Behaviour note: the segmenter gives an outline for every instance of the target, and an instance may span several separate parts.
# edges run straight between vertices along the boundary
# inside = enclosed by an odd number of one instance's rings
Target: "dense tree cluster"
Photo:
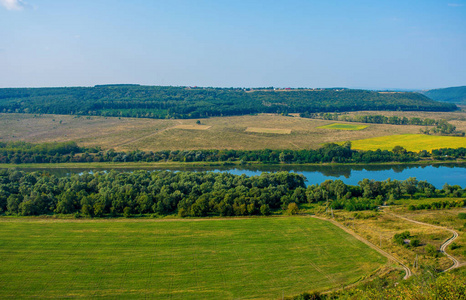
[[[264,89],[254,90],[227,88],[203,88],[121,85],[105,85],[107,86],[83,87],[43,88],[8,88],[0,89],[0,112],[59,114],[90,115],[129,117],[162,118],[200,118],[214,116],[225,116],[261,113],[308,113],[338,111],[381,110],[451,111],[457,109],[456,105],[452,104],[436,102],[418,93],[381,93],[372,91],[344,89],[323,89],[315,90],[297,89],[282,91]]]
[[[321,184],[320,187],[324,186],[326,192],[325,196],[332,200],[329,206],[335,209],[344,209],[350,211],[368,210],[373,209],[385,202],[392,203],[393,200],[400,199],[404,197],[415,198],[452,197],[466,197],[466,190],[458,186],[452,187],[446,184],[442,190],[436,189],[433,185],[425,181],[419,181],[415,178],[409,178],[403,181],[393,180],[377,181],[366,179],[359,182],[357,187],[345,185],[338,180],[334,181],[327,181]],[[431,207],[434,209],[437,207]]]
[[[456,199],[458,200],[454,200],[448,201],[449,200],[431,202],[431,203],[410,204],[408,207],[409,210],[424,210],[428,209],[429,210],[433,209],[436,210],[443,209],[447,209],[455,207],[462,207],[466,206],[466,199]]]
[[[50,213],[69,214],[79,212],[88,216],[98,216],[122,214],[126,215],[156,213],[160,215],[175,214],[200,217],[210,214],[223,216],[269,214],[271,210],[287,207],[289,203],[306,201],[304,179],[301,175],[285,172],[267,173],[254,177],[239,176],[226,173],[201,173],[197,172],[139,171],[131,173],[120,173],[113,171],[106,173],[100,172],[92,174],[88,173],[59,178],[45,173],[25,172],[0,169],[0,210],[13,214],[29,215],[52,214]]]
[[[75,142],[69,142],[41,143],[37,144],[22,142],[0,142],[0,163],[13,163],[17,164],[24,163],[55,163],[70,162],[75,155],[75,154],[79,153],[81,158],[84,162],[87,157],[91,157],[89,153],[96,153],[102,149],[98,148],[87,148],[79,147]]]
[[[7,143],[0,143],[0,163],[12,163],[16,164],[27,163],[54,163],[77,162],[164,162],[168,161],[177,162],[218,162],[226,164],[233,162],[258,162],[266,164],[289,163],[303,164],[310,163],[369,163],[392,162],[411,162],[429,158],[440,160],[464,159],[466,155],[466,148],[453,149],[449,148],[436,149],[430,153],[426,151],[410,152],[400,146],[396,146],[392,150],[360,151],[351,149],[351,143],[347,142],[342,145],[332,143],[326,144],[319,149],[299,150],[202,150],[146,151],[116,152],[112,150],[104,151],[99,148],[92,148],[78,147],[75,142],[35,144],[20,142],[11,142]]]
[[[423,119],[415,117],[409,118],[405,117],[393,116],[388,117],[383,115],[351,115],[339,113],[326,113],[323,112],[319,113],[301,113],[299,117],[328,120],[333,120],[350,122],[371,123],[380,124],[403,125],[414,125],[431,126],[436,125],[441,121],[428,118]]]
[[[428,118],[423,119],[416,117],[409,118],[405,117],[391,116],[389,117],[381,115],[352,115],[337,113],[307,113],[300,113],[300,117],[317,119],[330,120],[365,123],[383,124],[400,125],[434,126],[436,127],[421,130],[422,133],[429,134],[440,134],[444,135],[455,134],[464,136],[464,131],[456,131],[456,127],[445,120],[436,120]]]
[[[0,173],[0,212],[23,215],[60,214],[79,213],[88,216],[107,216],[141,214],[156,214],[160,215],[177,214],[182,217],[189,216],[200,217],[209,215],[230,216],[259,215],[268,215],[274,210],[286,210],[291,214],[296,213],[300,203],[322,203],[333,209],[344,209],[351,211],[373,209],[385,202],[404,197],[436,197],[456,195],[466,198],[466,190],[459,187],[446,186],[441,190],[436,190],[434,186],[426,182],[410,178],[404,181],[391,180],[379,181],[364,179],[356,186],[346,185],[340,180],[328,180],[320,184],[305,186],[305,178],[301,175],[286,172],[264,173],[259,176],[248,177],[224,173],[202,172],[137,171],[119,173],[115,171],[78,174],[70,176],[58,177],[45,173],[2,169]]]
[[[458,135],[465,136],[465,132],[463,131],[457,131],[455,126],[451,124],[444,120],[440,120],[436,125],[436,127],[429,129],[422,130],[420,131],[426,134],[433,134],[450,135],[454,134]]]

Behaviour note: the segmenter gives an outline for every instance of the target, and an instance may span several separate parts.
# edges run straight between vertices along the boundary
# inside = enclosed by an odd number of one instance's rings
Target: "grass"
[[[350,124],[338,123],[333,123],[331,124],[330,124],[318,127],[318,128],[325,129],[343,130],[347,130],[354,131],[362,130],[368,127],[367,125]]]
[[[445,230],[424,225],[416,224],[396,217],[388,214],[384,211],[380,212],[364,211],[358,212],[334,211],[336,220],[342,224],[376,245],[400,259],[412,269],[416,256],[420,265],[429,265],[433,264],[438,268],[443,270],[451,266],[451,260],[446,257],[434,258],[426,254],[425,247],[429,244],[435,246],[438,250],[444,241],[451,237],[451,233]],[[448,252],[454,255],[461,260],[466,260],[466,240],[464,237],[464,221],[457,217],[459,212],[465,212],[465,208],[455,208],[439,210],[423,210],[409,211],[406,205],[388,208],[383,210],[393,211],[396,214],[415,220],[454,229],[460,234],[459,238],[455,241],[460,247],[453,251],[448,249]],[[409,231],[412,237],[420,240],[421,244],[419,247],[408,248],[398,245],[394,241],[394,235],[405,231]],[[416,272],[419,270],[413,269],[411,270]]]
[[[164,221],[144,220],[60,220],[17,218],[0,218],[0,253],[2,260],[0,267],[0,298],[89,298],[93,297],[112,298],[125,298],[216,299],[261,298],[272,299],[316,289],[325,289],[351,283],[371,273],[386,262],[385,258],[329,222],[306,217],[290,217],[286,218],[268,218]]]
[[[249,132],[258,133],[262,133],[281,134],[291,134],[291,130],[289,129],[271,128],[261,128],[253,127],[249,127],[244,131]]]
[[[353,149],[364,150],[375,150],[379,149],[384,150],[391,150],[396,146],[401,146],[410,151],[419,151],[423,150],[432,151],[433,149],[446,148],[453,148],[466,147],[466,137],[439,136],[435,136],[420,134],[405,134],[403,135],[397,135],[378,137],[351,141]]]
[[[194,125],[187,124],[183,125],[178,125],[172,128],[175,129],[193,130],[206,130],[210,128],[211,128],[211,126],[203,125]]]
[[[464,219],[460,219],[458,216],[459,213],[466,213],[466,208],[454,208],[438,210],[421,210],[411,211],[404,209],[397,208],[396,211],[408,218],[423,222],[448,228],[453,229],[458,232],[459,236],[455,241],[455,242],[459,247],[453,250],[448,248],[447,252],[451,254],[460,259],[460,262],[466,262],[466,223]],[[448,237],[452,235],[449,233]]]
[[[76,141],[79,145],[88,146],[100,146],[104,149],[114,149],[118,151],[130,151],[138,149],[148,151],[171,150],[224,149],[250,150],[269,149],[290,149],[297,150],[301,149],[318,148],[322,143],[339,142],[396,134],[419,133],[420,126],[401,126],[378,124],[374,124],[363,130],[344,131],[340,130],[323,130],[318,127],[334,123],[334,121],[320,120],[266,114],[229,117],[216,117],[200,120],[203,126],[212,126],[207,130],[189,130],[175,129],[179,126],[200,127],[196,123],[197,119],[169,119],[163,120],[149,119],[90,117],[77,117],[65,115],[0,114],[0,141],[50,142],[55,141]],[[273,129],[284,129],[291,134],[265,134],[261,132],[246,132],[247,128]]]

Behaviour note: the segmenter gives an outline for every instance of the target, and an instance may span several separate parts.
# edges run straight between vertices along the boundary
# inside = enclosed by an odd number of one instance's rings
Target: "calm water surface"
[[[189,168],[174,168],[169,170],[176,171],[202,171],[227,172],[238,175],[244,174],[248,176],[252,176],[259,175],[263,172],[289,171],[304,175],[307,180],[307,184],[317,184],[329,179],[332,180],[341,179],[345,184],[357,185],[357,183],[365,178],[381,181],[389,178],[399,180],[404,180],[410,177],[415,177],[419,180],[425,180],[433,184],[435,187],[440,188],[446,183],[453,185],[458,185],[463,188],[466,187],[466,164],[441,164],[428,166],[422,165],[368,165],[346,166],[342,165],[336,166],[291,166],[275,165],[253,166],[215,167]],[[71,174],[79,174],[84,172],[103,171],[109,171],[109,169],[51,169],[23,169],[29,171],[46,171],[59,176],[65,176]],[[114,168],[118,171],[133,171],[136,169],[122,169]],[[158,170],[153,168],[145,170]]]

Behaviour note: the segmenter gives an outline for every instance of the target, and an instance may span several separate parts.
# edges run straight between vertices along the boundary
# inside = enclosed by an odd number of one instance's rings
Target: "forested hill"
[[[432,99],[436,101],[448,102],[452,103],[465,104],[466,102],[466,86],[461,86],[457,87],[454,87],[430,90],[422,92],[423,94]]]
[[[0,112],[95,115],[133,117],[164,118],[199,118],[213,116],[226,116],[259,113],[293,113],[368,110],[398,110],[449,111],[457,109],[456,105],[452,104],[436,102],[419,93],[392,93],[345,89],[296,89],[274,90],[273,88],[255,89],[173,87],[129,85],[105,85],[92,87],[30,88],[6,88],[0,89]]]

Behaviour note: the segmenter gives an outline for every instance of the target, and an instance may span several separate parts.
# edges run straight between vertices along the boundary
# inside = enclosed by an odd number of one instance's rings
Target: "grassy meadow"
[[[307,217],[290,217],[286,218],[270,218],[162,221],[125,219],[121,220],[65,220],[18,218],[0,218],[0,298],[88,298],[95,297],[110,298],[201,299],[278,298],[316,289],[325,289],[352,283],[373,272],[387,261],[379,254],[329,222]]]
[[[334,123],[330,124],[318,127],[319,128],[325,129],[344,130],[348,130],[352,131],[357,130],[362,130],[368,127],[368,125],[351,124],[345,123]]]
[[[448,248],[447,252],[458,258],[462,263],[466,263],[466,220],[458,217],[459,213],[466,213],[466,208],[456,208],[437,210],[421,210],[411,211],[401,207],[394,212],[399,213],[408,218],[419,221],[439,226],[450,228],[456,230],[460,236],[454,241],[458,247],[454,249]]]
[[[248,132],[259,133],[281,134],[291,134],[291,129],[270,128],[261,128],[253,127],[249,127],[244,131]]]
[[[372,124],[364,130],[342,130],[324,129],[319,127],[335,123],[334,121],[308,119],[295,116],[285,116],[265,114],[200,119],[201,125],[197,125],[197,119],[169,119],[165,120],[149,119],[90,117],[79,117],[66,115],[0,114],[0,141],[24,141],[37,143],[57,141],[74,141],[83,146],[100,146],[104,149],[114,149],[118,151],[129,151],[138,149],[148,151],[171,150],[224,149],[252,150],[269,149],[316,149],[324,143],[338,142],[398,134],[419,133],[420,126],[402,126],[378,124]],[[352,126],[368,126],[365,124],[340,122]],[[248,128],[256,129],[247,131]]]
[[[455,242],[460,246],[454,250],[448,249],[448,252],[454,255],[463,262],[466,262],[466,240],[463,233],[465,229],[464,225],[465,221],[458,218],[458,213],[462,212],[466,212],[466,208],[455,208],[439,210],[423,210],[409,211],[406,205],[397,205],[389,208],[385,208],[382,212],[363,211],[359,212],[354,212],[338,211],[335,215],[337,221],[349,228],[364,238],[400,259],[412,269],[417,255],[418,262],[423,265],[434,265],[440,270],[448,268],[453,263],[445,256],[441,256],[437,258],[430,256],[426,253],[426,245],[433,245],[437,250],[452,234],[445,230],[425,225],[417,224],[399,218],[389,213],[391,212],[415,220],[456,230],[459,234],[459,238]],[[412,239],[420,239],[420,246],[409,248],[394,243],[394,235],[405,231],[409,231]],[[426,203],[422,200],[417,200],[421,203]],[[411,270],[416,273],[416,269]]]
[[[399,135],[385,136],[351,141],[353,149],[362,150],[375,150],[379,149],[384,150],[391,150],[396,146],[401,146],[410,151],[419,151],[423,150],[432,151],[433,149],[446,148],[453,148],[466,147],[466,137],[440,136],[436,136],[420,134],[405,134]]]

